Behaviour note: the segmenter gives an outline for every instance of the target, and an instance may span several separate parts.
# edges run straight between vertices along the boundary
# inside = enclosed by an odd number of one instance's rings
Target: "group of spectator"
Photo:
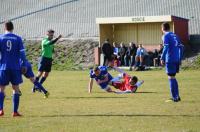
[[[109,39],[106,39],[102,46],[102,52],[104,56],[104,60],[103,65],[108,65],[109,62],[111,62],[115,65],[113,66],[126,66],[132,68],[134,65],[134,68],[145,68],[145,66],[160,66],[160,58],[162,53],[163,47],[163,46],[164,45],[160,44],[158,49],[155,49],[152,53],[152,51],[147,52],[147,51],[143,46],[142,44],[136,45],[135,43],[131,42],[130,42],[128,46],[125,46],[125,45],[122,41],[118,47],[118,44],[115,42],[114,41],[112,46],[109,42]]]

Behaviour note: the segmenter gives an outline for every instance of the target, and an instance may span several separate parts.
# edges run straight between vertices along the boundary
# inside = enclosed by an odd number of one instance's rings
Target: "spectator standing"
[[[109,65],[107,64],[112,61],[113,49],[113,48],[109,42],[109,39],[106,39],[102,46],[102,52],[104,56],[104,60],[103,65],[105,66]]]
[[[122,66],[126,65],[125,64],[124,60],[126,52],[126,48],[123,42],[120,43],[119,53],[121,65]]]

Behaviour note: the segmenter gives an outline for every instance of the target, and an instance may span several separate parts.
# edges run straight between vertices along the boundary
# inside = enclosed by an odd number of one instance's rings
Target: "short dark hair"
[[[94,71],[98,71],[99,70],[99,66],[94,66],[93,69]]]
[[[135,83],[139,80],[138,79],[136,76],[132,76],[131,79],[131,81],[134,81]]]
[[[48,33],[52,33],[56,32],[52,29],[47,30]]]
[[[14,26],[12,22],[10,21],[6,21],[4,24],[6,30],[11,31],[14,29]]]
[[[162,25],[164,31],[166,31],[170,30],[170,24],[166,22],[165,21]]]

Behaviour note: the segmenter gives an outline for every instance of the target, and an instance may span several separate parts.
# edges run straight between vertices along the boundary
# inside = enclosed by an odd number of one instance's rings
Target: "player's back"
[[[164,41],[164,44],[168,46],[168,50],[166,54],[166,62],[170,63],[173,62],[178,62],[180,61],[179,50],[179,45],[181,44],[180,40],[177,35],[171,32],[166,33],[163,37]]]
[[[12,33],[6,33],[0,36],[0,47],[1,57],[0,66],[0,70],[5,70],[10,69],[19,70],[20,68],[20,61],[19,63],[20,57],[20,50],[24,50],[24,49],[21,37],[18,36]]]

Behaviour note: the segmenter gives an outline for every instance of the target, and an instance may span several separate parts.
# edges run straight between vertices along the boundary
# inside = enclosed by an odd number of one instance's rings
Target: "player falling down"
[[[116,67],[113,67],[115,70],[121,73],[119,77],[113,78],[109,72],[108,74],[107,67],[105,66],[95,66],[90,72],[90,79],[88,88],[88,92],[91,93],[93,85],[93,79],[95,79],[97,83],[100,87],[102,89],[106,91],[107,92],[124,93],[132,93],[136,92],[137,88],[143,84],[145,82],[143,81],[138,81],[137,77],[135,76],[132,77],[130,76],[122,70]],[[110,86],[114,86],[117,89],[121,91],[113,91],[110,87]],[[120,81],[123,77],[124,81]]]
[[[107,92],[113,92],[109,85],[112,84],[111,81],[113,78],[109,72],[108,74],[107,67],[105,66],[95,66],[94,68],[90,70],[90,78],[88,88],[88,92],[90,93],[92,92],[93,84],[93,79],[95,79],[97,84],[98,85],[99,85],[101,89],[106,91]]]
[[[43,85],[39,83],[36,79],[34,74],[32,70],[32,67],[29,61],[27,60],[25,64],[25,65],[27,69],[22,71],[22,74],[34,84],[38,89],[44,93],[44,98],[48,98],[49,94],[49,92],[42,86]]]
[[[113,78],[112,86],[113,86],[117,89],[121,91],[116,91],[114,92],[120,94],[127,93],[135,93],[138,87],[139,87],[144,83],[143,79],[142,81],[138,81],[138,78],[136,76],[132,76],[132,77],[126,73],[122,70],[117,67],[113,67],[116,71],[120,72],[119,76],[114,79]]]

